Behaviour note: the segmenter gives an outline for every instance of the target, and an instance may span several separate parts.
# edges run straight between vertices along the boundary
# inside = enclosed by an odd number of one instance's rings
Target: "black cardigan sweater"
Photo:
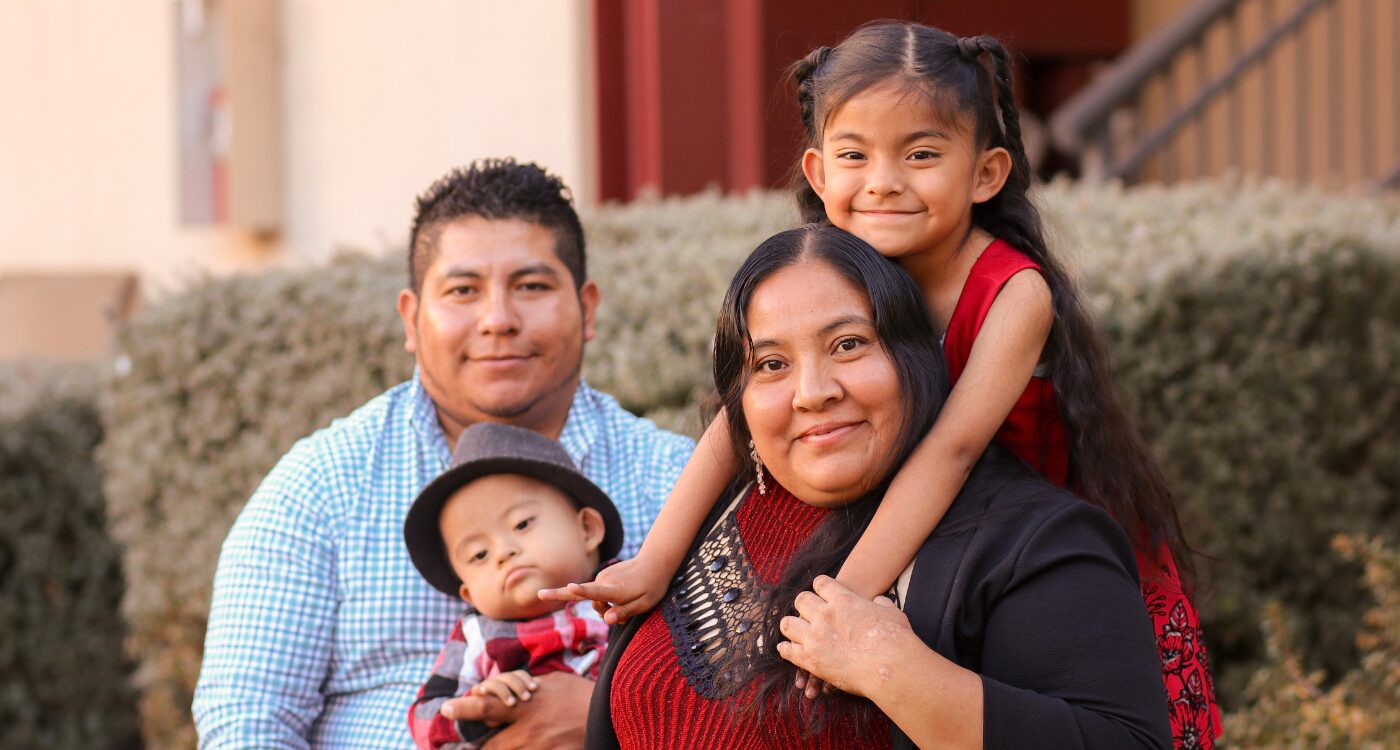
[[[1134,554],[1125,534],[1104,511],[1036,478],[990,479],[981,493],[966,489],[916,556],[903,608],[915,632],[931,649],[981,676],[984,694],[984,747],[990,750],[1029,748],[1171,748],[1172,740],[1155,641],[1140,590]],[[614,632],[590,705],[586,747],[595,750],[619,747],[611,722],[611,677],[618,660],[645,617],[639,615]],[[892,737],[895,748],[913,748],[913,743],[895,726]],[[705,525],[707,531],[724,510],[722,501]]]

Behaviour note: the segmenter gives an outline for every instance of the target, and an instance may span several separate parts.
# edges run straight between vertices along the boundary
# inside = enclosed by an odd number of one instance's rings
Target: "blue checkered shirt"
[[[464,604],[423,582],[408,558],[402,535],[403,518],[420,489],[448,466],[450,450],[431,401],[416,376],[373,399],[348,416],[298,442],[266,477],[237,519],[224,544],[216,574],[203,663],[192,709],[202,748],[414,748],[406,716]],[[626,536],[621,557],[632,556],[693,449],[693,442],[625,412],[614,399],[581,383],[559,440],[584,474],[610,495],[622,514]]]

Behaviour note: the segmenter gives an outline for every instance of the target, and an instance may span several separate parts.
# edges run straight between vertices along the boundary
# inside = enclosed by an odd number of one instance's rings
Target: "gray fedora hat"
[[[438,589],[454,597],[459,595],[461,581],[450,564],[439,529],[441,511],[448,498],[459,489],[475,479],[493,474],[516,474],[531,477],[556,486],[580,506],[597,510],[603,518],[605,534],[599,549],[600,561],[611,560],[620,552],[624,534],[620,514],[606,493],[581,474],[558,442],[528,429],[492,423],[477,423],[462,432],[448,468],[422,490],[407,513],[404,524],[404,536],[411,560],[425,580]]]

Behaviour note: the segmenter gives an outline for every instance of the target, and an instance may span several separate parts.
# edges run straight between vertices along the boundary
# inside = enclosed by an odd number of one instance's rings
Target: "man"
[[[417,358],[416,375],[295,445],[265,479],[238,518],[223,547],[215,581],[203,666],[192,709],[202,748],[413,748],[406,714],[461,606],[423,581],[410,562],[402,536],[404,514],[421,488],[446,467],[459,433],[473,423],[485,421],[522,426],[558,440],[582,472],[613,498],[625,523],[624,557],[632,556],[694,445],[622,410],[613,399],[588,387],[580,378],[584,342],[593,338],[599,290],[587,277],[582,230],[566,187],[534,165],[493,159],[450,173],[419,199],[409,245],[410,286],[397,298],[408,350]],[[529,702],[507,710],[479,698],[460,698],[448,704],[454,718],[512,723],[494,738],[491,747],[579,747],[592,683],[573,674],[540,677],[540,689]]]

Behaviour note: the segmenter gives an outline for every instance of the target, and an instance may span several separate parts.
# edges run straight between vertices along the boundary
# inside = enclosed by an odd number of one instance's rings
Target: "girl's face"
[[[843,505],[865,494],[887,474],[901,426],[903,397],[893,361],[878,340],[868,297],[825,262],[806,260],[773,273],[754,290],[746,315],[753,348],[750,357],[751,372],[742,395],[744,417],[758,453],[770,473],[795,496],[811,506],[832,507]]]
[[[885,257],[900,258],[929,252],[941,258],[956,251],[970,231],[972,206],[996,195],[1009,173],[1010,159],[1004,148],[979,149],[970,123],[946,124],[920,94],[885,84],[860,92],[835,111],[826,123],[820,148],[808,149],[803,158],[803,170],[833,224],[864,239]]]

